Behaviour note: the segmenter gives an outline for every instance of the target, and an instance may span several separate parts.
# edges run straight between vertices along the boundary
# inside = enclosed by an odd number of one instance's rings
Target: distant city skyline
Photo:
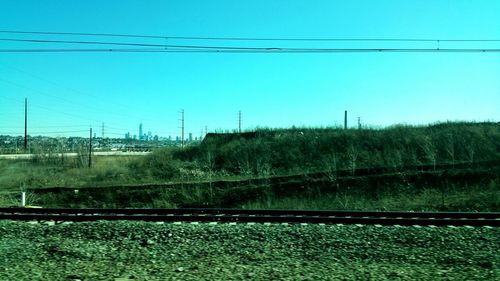
[[[31,1],[6,2],[0,11],[0,89],[0,135],[24,135],[24,98],[28,98],[28,134],[34,135],[86,137],[91,126],[99,137],[103,122],[106,136],[124,138],[128,131],[132,136],[150,132],[154,135],[176,138],[181,136],[180,111],[185,111],[185,138],[201,136],[206,132],[238,130],[241,110],[241,128],[246,131],[260,127],[283,128],[295,126],[318,127],[343,126],[344,109],[349,111],[349,126],[355,128],[359,116],[363,125],[382,127],[402,123],[418,125],[446,121],[500,121],[500,53],[428,52],[398,52],[278,53],[276,50],[304,48],[351,48],[500,49],[500,29],[497,24],[500,1],[489,0],[479,1],[447,0],[423,1],[356,0],[348,1],[266,1],[262,0],[244,1],[219,0],[190,3],[183,1],[148,1],[138,5],[136,1],[124,0],[97,1],[93,0],[68,3]],[[176,53],[154,52],[9,52],[9,50],[119,48],[139,48],[133,44],[150,45],[263,48],[277,53],[206,53],[192,52]],[[268,38],[337,38],[428,39],[421,41],[248,41],[204,39],[109,37],[6,33],[1,30],[106,33],[169,36]],[[117,45],[100,45],[53,42],[47,43],[40,40],[110,42]],[[499,41],[446,41],[446,39],[486,39]],[[139,134],[137,125],[142,123],[145,131]],[[39,40],[32,42],[11,40]]]

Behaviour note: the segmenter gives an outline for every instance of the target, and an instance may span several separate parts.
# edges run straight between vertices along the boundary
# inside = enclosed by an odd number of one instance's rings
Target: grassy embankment
[[[0,182],[4,192],[26,188],[32,191],[34,203],[46,206],[172,207],[201,206],[260,208],[376,209],[449,210],[473,210],[484,211],[499,210],[498,183],[500,152],[500,126],[496,123],[444,123],[427,126],[398,126],[382,129],[345,130],[330,128],[261,129],[241,134],[210,134],[202,144],[181,149],[175,148],[163,149],[144,157],[96,158],[91,169],[85,168],[85,158],[59,159],[55,157],[40,157],[30,161],[0,161]],[[69,191],[58,189],[46,192],[39,189],[48,187],[70,187]],[[369,174],[382,167],[383,176]],[[82,187],[98,187],[109,186],[105,189],[82,189]],[[141,188],[123,187],[127,185],[147,185]],[[476,165],[489,160],[492,166]],[[2,205],[9,204],[4,195]],[[74,194],[72,189],[80,189],[79,194]]]

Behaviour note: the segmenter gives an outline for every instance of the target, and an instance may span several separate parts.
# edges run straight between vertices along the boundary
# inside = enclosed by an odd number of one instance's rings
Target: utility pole
[[[344,123],[344,129],[347,130],[347,110],[345,110]]]
[[[241,109],[238,113],[238,131],[241,135]]]
[[[361,121],[360,117],[357,118],[358,122],[358,129],[361,130]]]
[[[27,152],[27,98],[25,98],[25,123],[24,140],[24,148],[26,154]]]
[[[91,168],[92,158],[92,128],[90,128],[89,145],[89,156],[88,167]]]
[[[180,113],[181,113],[181,120],[180,118],[181,124],[181,147],[184,147],[184,128],[185,130],[184,121],[184,109],[182,109]]]

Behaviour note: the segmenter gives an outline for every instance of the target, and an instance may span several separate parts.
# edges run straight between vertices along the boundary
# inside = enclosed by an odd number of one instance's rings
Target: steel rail
[[[26,208],[13,207],[9,208],[0,208],[0,213],[19,213],[42,214],[123,214],[138,215],[142,214],[163,215],[169,215],[173,214],[177,215],[200,214],[229,214],[252,215],[270,215],[281,216],[285,215],[304,216],[341,216],[364,217],[384,217],[393,218],[397,217],[410,218],[451,218],[500,219],[500,212],[419,212],[397,211],[378,211],[334,210],[297,210],[275,209],[242,209],[220,208],[155,208],[144,209],[122,208],[118,209],[112,208]]]
[[[500,213],[442,212],[404,212],[322,211],[313,210],[309,211],[295,210],[248,210],[226,209],[95,209],[54,209],[8,208],[0,208],[0,219],[18,220],[61,221],[87,221],[110,220],[125,220],[158,221],[173,222],[177,221],[200,222],[248,222],[299,223],[356,224],[403,225],[429,225],[444,226],[448,225],[459,226],[500,226]]]

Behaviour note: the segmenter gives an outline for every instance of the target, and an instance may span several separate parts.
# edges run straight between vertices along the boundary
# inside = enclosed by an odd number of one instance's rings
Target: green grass
[[[92,167],[88,169],[85,155],[73,158],[39,155],[31,160],[0,160],[0,206],[15,204],[21,190],[27,190],[37,195],[30,198],[31,203],[45,206],[98,207],[174,207],[199,206],[259,208],[354,209],[462,210],[499,211],[498,160],[500,156],[500,126],[494,123],[444,123],[427,126],[398,126],[382,129],[344,130],[333,128],[262,129],[241,134],[211,134],[202,144],[183,148],[168,148],[160,149],[147,156],[106,156],[94,157]],[[363,167],[368,169],[384,167],[391,176],[380,179],[373,177],[338,178],[338,170],[350,171],[348,175],[354,175]],[[404,170],[405,165],[450,164],[463,164],[460,170],[440,170],[435,168],[430,172]],[[35,190],[54,187],[69,188],[66,192],[42,193]],[[478,161],[495,164],[491,167],[473,166]],[[82,189],[79,196],[73,195],[73,189]],[[405,177],[411,177],[413,183],[405,182]]]
[[[26,188],[65,187],[100,186],[128,183],[141,182],[133,176],[128,168],[128,164],[137,160],[141,156],[103,156],[94,158],[92,168],[82,167],[77,158],[67,158],[63,164],[59,163],[44,162],[40,163],[27,160],[0,160],[0,185],[2,188],[0,192],[11,191],[18,191]]]
[[[350,170],[354,173],[357,168],[389,167],[397,170],[409,165],[425,165],[471,163],[482,161],[498,161],[500,154],[499,140],[500,136],[500,125],[493,123],[476,123],[457,122],[436,124],[427,126],[396,126],[383,129],[344,130],[336,128],[312,128],[262,129],[241,134],[210,134],[201,144],[184,148],[164,148],[142,157],[94,157],[92,169],[86,168],[87,160],[85,155],[73,158],[63,158],[38,154],[31,160],[0,160],[0,185],[3,190],[18,190],[25,187],[34,188],[57,186],[75,187],[120,185],[144,183],[191,182],[222,180],[236,180],[329,171],[334,173],[338,170]]]
[[[206,184],[181,184],[169,186],[141,187],[89,188],[84,188],[75,193],[73,189],[63,189],[46,191],[42,190],[32,190],[28,192],[28,204],[46,207],[64,207],[81,208],[85,207],[104,208],[159,208],[204,207],[258,209],[313,209],[378,210],[433,211],[500,211],[500,192],[498,181],[493,180],[488,184],[461,186],[453,186],[446,189],[429,187],[411,188],[404,186],[394,186],[374,194],[364,192],[368,187],[358,187],[334,189],[319,188],[315,186],[307,186],[306,182],[303,187],[295,188],[264,185],[230,186],[223,187]],[[20,193],[0,195],[0,206],[20,205]]]
[[[465,185],[459,181],[444,190],[442,186],[426,185],[410,188],[401,185],[389,186],[374,194],[369,191],[371,187],[363,177],[352,183],[353,187],[336,189],[320,187],[316,184],[308,184],[309,178],[303,178],[304,182],[295,182],[288,188],[282,189],[277,193],[270,180],[263,179],[255,180],[255,185],[241,186],[240,181],[244,177],[232,176],[226,178],[225,187],[215,185],[210,182],[188,178],[168,181],[159,181],[146,173],[140,176],[130,174],[130,166],[145,159],[136,157],[122,156],[118,157],[96,157],[92,168],[78,167],[76,163],[67,160],[64,166],[35,163],[28,161],[0,160],[0,184],[3,188],[0,192],[0,206],[20,205],[20,191],[28,189],[27,205],[40,205],[46,207],[143,207],[162,208],[185,207],[228,207],[254,209],[335,209],[441,211],[500,211],[498,179],[493,179],[488,183]],[[57,187],[72,187],[67,191],[43,193],[36,192],[36,188]],[[165,186],[137,188],[127,187],[127,185],[151,184],[149,183],[170,183]],[[121,188],[106,188],[106,186],[125,186]],[[79,195],[74,194],[73,189],[80,189]],[[90,192],[89,187],[100,188]],[[304,188],[296,188],[303,184]]]
[[[456,188],[443,193],[442,189],[436,188],[425,188],[419,192],[395,192],[392,194],[384,194],[376,198],[362,195],[358,193],[354,194],[347,192],[341,192],[326,194],[319,193],[312,196],[308,195],[299,195],[286,197],[280,196],[275,196],[271,191],[262,199],[245,203],[239,207],[246,209],[294,209],[357,210],[400,210],[423,211],[496,211],[500,210],[500,188],[496,182],[492,182],[486,186],[472,186],[460,189]]]

